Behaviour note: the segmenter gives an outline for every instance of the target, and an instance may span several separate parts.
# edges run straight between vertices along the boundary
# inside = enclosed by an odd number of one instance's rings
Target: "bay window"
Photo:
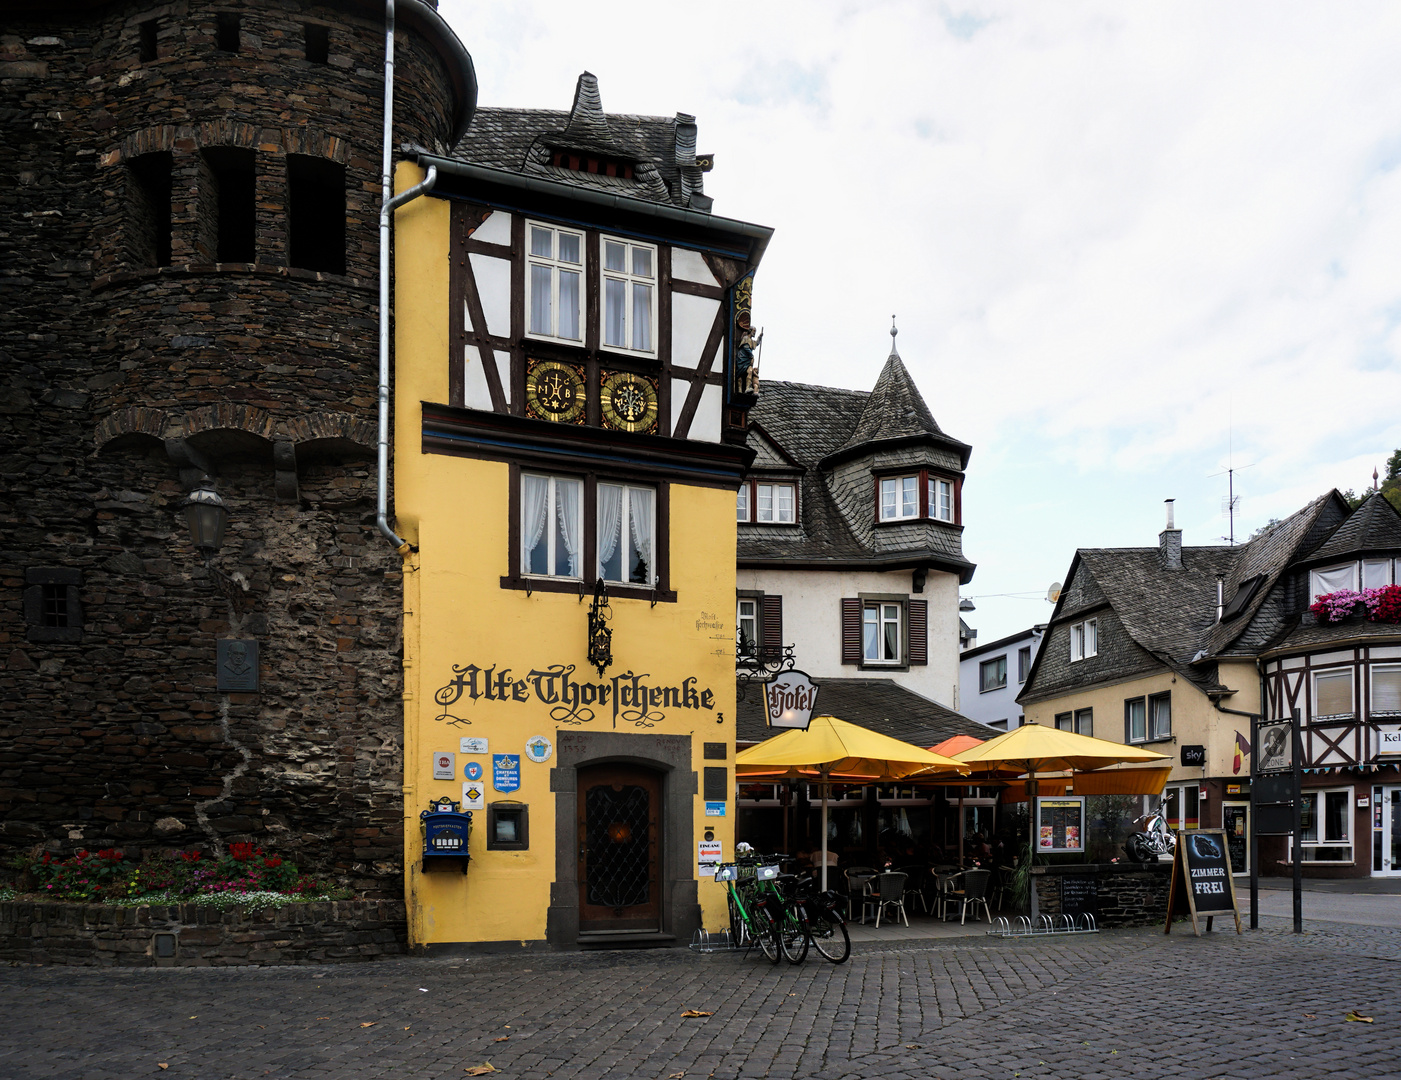
[[[531,222],[527,226],[528,235],[527,280],[528,331],[530,335],[582,342],[581,319],[583,288],[583,257],[584,239],[582,233]]]
[[[523,473],[521,503],[522,573],[528,575],[580,579],[582,562],[582,481],[574,479]]]
[[[605,237],[602,241],[603,309],[603,342],[606,347],[636,352],[653,353],[654,332],[656,247]]]
[[[1401,716],[1401,666],[1373,666],[1370,670],[1370,716]]]
[[[737,522],[746,522],[750,520],[750,484],[742,483],[738,489],[737,498]]]
[[[899,664],[901,660],[901,604],[889,602],[868,602],[863,605],[862,620],[862,658],[865,663],[884,664]]]
[[[911,519],[919,516],[918,476],[905,476],[904,477],[882,478],[880,482],[880,519],[884,521]]]
[[[650,488],[600,482],[597,487],[598,512],[597,517],[598,574],[605,581],[651,586],[656,580],[653,541],[655,514],[655,492]]]
[[[1316,601],[1319,596],[1343,590],[1358,590],[1358,562],[1351,562],[1343,565],[1317,569],[1310,572],[1310,602]]]

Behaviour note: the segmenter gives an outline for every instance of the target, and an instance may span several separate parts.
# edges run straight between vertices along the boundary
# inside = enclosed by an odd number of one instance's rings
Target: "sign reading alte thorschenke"
[[[434,693],[434,699],[443,711],[433,719],[453,725],[467,725],[473,722],[450,711],[464,699],[471,702],[529,703],[533,701],[550,707],[549,716],[553,721],[566,724],[586,724],[605,717],[609,709],[614,728],[620,720],[638,727],[652,727],[666,719],[666,709],[714,711],[714,692],[698,687],[696,677],[684,678],[679,686],[656,685],[651,674],[628,671],[599,682],[574,680],[575,665],[556,664],[543,669],[532,669],[517,678],[510,668],[453,665],[453,678]]]

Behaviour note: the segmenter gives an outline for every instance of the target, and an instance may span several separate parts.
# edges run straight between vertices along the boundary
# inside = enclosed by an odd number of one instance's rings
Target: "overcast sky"
[[[964,592],[978,607],[967,618],[986,642],[1047,618],[1046,586],[1062,579],[1076,547],[1155,545],[1169,496],[1188,545],[1220,542],[1231,441],[1241,496],[1237,538],[1333,487],[1361,489],[1401,441],[1401,3],[772,3],[638,4],[442,0],[441,9],[475,58],[482,104],[568,109],[580,70],[596,73],[607,112],[698,115],[700,150],[717,158],[705,185],[717,212],[777,229],[756,281],[755,322],[764,327],[763,377],[870,389],[889,350],[890,314],[898,315],[900,352],[944,431],[974,446],[963,497],[965,553],[979,568]]]

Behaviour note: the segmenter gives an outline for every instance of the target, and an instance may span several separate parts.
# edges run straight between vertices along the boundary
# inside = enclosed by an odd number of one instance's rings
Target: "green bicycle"
[[[777,867],[761,867],[752,863],[728,863],[717,866],[714,880],[726,886],[731,941],[736,947],[743,945],[746,952],[756,944],[771,963],[777,964],[783,952],[777,923],[769,909],[771,897],[758,889],[758,873],[762,870],[777,873]]]

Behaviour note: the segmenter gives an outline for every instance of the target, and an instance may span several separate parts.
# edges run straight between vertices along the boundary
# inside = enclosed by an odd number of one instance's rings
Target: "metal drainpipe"
[[[378,390],[378,442],[376,523],[381,534],[393,544],[401,556],[415,549],[390,527],[387,517],[389,436],[390,328],[390,222],[392,212],[399,206],[431,190],[437,181],[437,168],[430,165],[426,179],[398,196],[392,197],[392,157],[395,0],[385,0],[385,50],[382,173],[382,202],[379,219],[379,367]]]

